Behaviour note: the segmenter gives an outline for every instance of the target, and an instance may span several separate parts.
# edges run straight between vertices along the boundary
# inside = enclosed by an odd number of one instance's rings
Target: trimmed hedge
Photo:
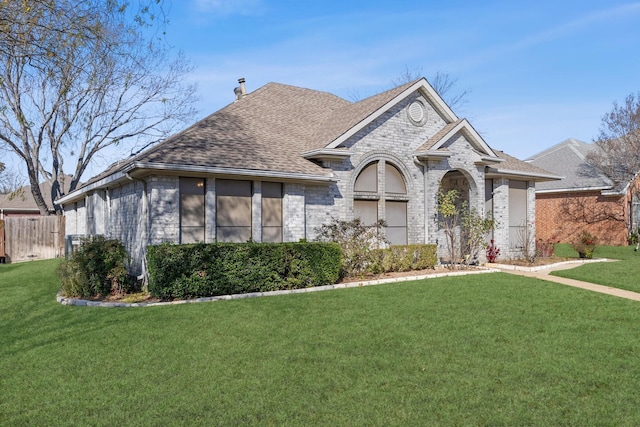
[[[371,253],[371,262],[368,267],[368,271],[375,274],[391,272],[433,269],[438,262],[437,253],[437,246],[432,244],[415,244],[413,245],[394,245],[387,248],[373,250]]]
[[[341,249],[336,243],[250,243],[221,243],[178,245],[168,244],[147,247],[147,262],[149,273],[148,290],[152,296],[164,299],[182,299],[242,293],[259,292],[310,287],[335,283],[339,279],[341,264]]]

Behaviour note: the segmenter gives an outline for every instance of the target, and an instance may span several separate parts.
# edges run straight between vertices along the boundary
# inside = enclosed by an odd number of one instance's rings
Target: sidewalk
[[[570,261],[546,266],[534,267],[522,267],[504,264],[488,264],[493,268],[498,269],[506,273],[515,274],[553,282],[597,292],[636,301],[640,301],[640,293],[610,287],[551,275],[549,273],[553,271],[574,268],[585,263],[596,262],[613,262],[612,260],[604,259],[595,259],[591,260]]]

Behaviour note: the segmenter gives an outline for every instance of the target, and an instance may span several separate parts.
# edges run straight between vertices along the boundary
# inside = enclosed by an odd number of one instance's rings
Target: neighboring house
[[[64,230],[64,217],[42,217],[31,191],[31,186],[25,186],[10,194],[0,194],[0,219],[2,223],[0,227],[0,262],[12,262],[36,259],[44,259],[57,257],[62,253]],[[49,213],[53,214],[55,210],[51,201],[52,189],[52,180],[40,183],[40,190],[44,197]],[[72,178],[68,175],[63,181],[65,191],[67,191]]]
[[[142,272],[146,245],[168,242],[258,241],[267,242],[314,240],[317,227],[336,219],[348,220],[359,217],[370,224],[381,218],[387,222],[386,235],[392,244],[438,243],[441,256],[446,254],[444,233],[439,226],[436,204],[439,187],[459,189],[471,207],[483,214],[487,210],[498,222],[493,237],[505,256],[519,256],[522,235],[535,236],[535,182],[556,178],[553,174],[490,148],[467,120],[458,118],[424,78],[353,103],[328,93],[271,82],[249,94],[241,78],[236,101],[148,150],[116,164],[60,200],[67,219],[67,234],[101,235],[122,240],[132,256],[134,272]]]
[[[626,245],[630,231],[637,231],[640,224],[640,177],[636,176],[633,180],[621,183],[615,183],[587,162],[586,157],[591,150],[598,150],[598,146],[570,138],[539,153],[526,160],[532,164],[561,176],[562,180],[539,183],[536,187],[536,225],[538,238],[568,242],[584,229],[597,236],[601,244]]]
[[[40,216],[40,212],[38,207],[31,192],[31,186],[23,186],[14,192],[9,194],[0,194],[0,220],[12,216]],[[54,209],[50,197],[52,186],[50,181],[46,181],[40,184],[40,189],[44,197],[50,212],[53,213]]]

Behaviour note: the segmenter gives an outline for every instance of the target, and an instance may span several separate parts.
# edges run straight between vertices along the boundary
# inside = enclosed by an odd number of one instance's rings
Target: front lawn
[[[639,425],[640,417],[640,365],[636,362],[640,346],[638,303],[539,280],[501,273],[445,278],[314,293],[186,305],[122,309],[60,306],[54,301],[59,284],[54,273],[57,260],[0,266],[0,425],[28,425],[545,425]]]
[[[573,269],[556,271],[552,273],[554,275],[603,285],[628,290],[636,292],[640,292],[640,252],[634,252],[635,246],[598,246],[595,251],[594,258],[605,258],[618,260],[614,262],[586,264]],[[558,245],[557,253],[562,256],[575,256],[575,252],[571,255],[572,250],[569,245]]]

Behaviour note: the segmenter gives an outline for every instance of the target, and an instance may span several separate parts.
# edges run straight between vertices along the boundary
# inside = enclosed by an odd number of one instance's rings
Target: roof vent
[[[239,78],[237,82],[241,85],[238,87],[234,88],[234,93],[236,97],[236,100],[240,100],[246,93],[245,79],[243,78]]]

